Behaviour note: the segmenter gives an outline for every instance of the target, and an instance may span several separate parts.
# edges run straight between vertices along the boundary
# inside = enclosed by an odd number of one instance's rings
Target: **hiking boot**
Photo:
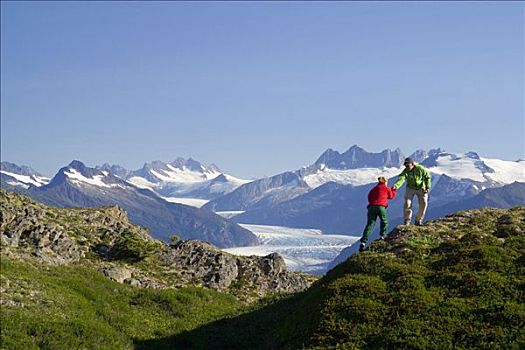
[[[404,223],[402,224],[406,225],[410,225],[410,220],[404,220]]]
[[[417,226],[422,226],[423,224],[422,220],[418,221],[414,224]]]
[[[363,252],[365,249],[366,244],[362,242],[361,241],[359,248],[359,252]]]

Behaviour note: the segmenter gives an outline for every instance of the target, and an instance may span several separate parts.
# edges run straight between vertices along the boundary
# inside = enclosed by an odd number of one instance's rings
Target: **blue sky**
[[[310,164],[328,147],[343,151],[355,143],[370,151],[400,147],[405,153],[439,146],[454,152],[474,150],[483,156],[514,160],[525,156],[524,77],[524,4],[519,2],[423,2],[419,3],[381,2],[253,2],[1,2],[1,159],[27,165],[49,175],[76,158],[92,166],[106,162],[117,163],[133,170],[154,159],[170,161],[181,155],[217,165],[233,175],[248,178],[270,175]]]

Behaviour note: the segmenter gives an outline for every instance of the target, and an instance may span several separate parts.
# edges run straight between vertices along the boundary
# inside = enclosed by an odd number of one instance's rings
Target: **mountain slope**
[[[473,349],[521,349],[525,344],[525,310],[523,292],[525,281],[524,257],[525,245],[525,206],[511,209],[485,209],[461,212],[421,227],[411,226],[397,228],[386,241],[374,243],[368,250],[352,257],[331,271],[305,292],[280,300],[238,317],[218,321],[181,335],[158,341],[139,342],[139,349],[155,348],[164,349],[182,347],[189,349],[380,349],[446,349],[450,348]]]
[[[442,206],[429,209],[429,218],[436,218],[441,217],[456,211],[470,209],[476,209],[485,207],[502,208],[507,208],[518,205],[525,205],[525,182],[514,182],[514,183],[500,187],[486,189],[474,196],[464,199],[454,201]]]
[[[267,178],[260,179],[243,185],[234,191],[209,202],[203,208],[215,211],[245,210],[249,208],[255,208],[267,206],[279,203],[305,193],[310,190],[309,186],[303,181],[297,172],[287,172]]]
[[[305,194],[288,201],[280,203],[275,206],[249,210],[232,218],[235,222],[255,224],[270,224],[282,226],[304,228],[317,228],[326,233],[351,233],[364,224],[363,213],[366,206],[366,196],[371,187],[370,185],[354,187],[349,185],[343,185],[333,182],[329,182]]]
[[[31,197],[45,204],[61,207],[77,207],[118,205],[126,210],[131,220],[135,223],[148,228],[154,237],[168,241],[173,234],[185,239],[198,239],[207,241],[222,247],[252,245],[257,243],[257,238],[249,231],[211,212],[179,204],[167,202],[149,190],[139,188],[105,171],[87,167],[79,161],[73,161],[68,166],[61,169],[49,184],[36,188],[31,188],[26,192]]]
[[[510,208],[514,206],[525,204],[525,183],[516,183],[509,185],[485,190],[473,197],[457,201],[442,206],[434,207],[431,203],[426,216],[427,219],[440,218],[457,211],[461,210],[485,208]],[[338,256],[329,264],[329,269],[333,268],[350,257],[352,255],[358,252],[358,245],[355,244],[342,250]],[[402,223],[400,218],[394,219],[394,223]],[[374,235],[373,239],[377,239],[377,231]]]

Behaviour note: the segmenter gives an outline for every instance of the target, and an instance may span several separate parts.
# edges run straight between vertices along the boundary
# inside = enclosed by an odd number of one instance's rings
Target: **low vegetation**
[[[158,289],[138,288],[115,282],[105,277],[97,270],[76,265],[64,266],[48,266],[28,261],[5,258],[1,260],[1,292],[2,297],[1,314],[1,349],[133,349],[135,342],[149,339],[162,338],[193,329],[223,317],[237,313],[243,305],[233,296],[206,288]]]

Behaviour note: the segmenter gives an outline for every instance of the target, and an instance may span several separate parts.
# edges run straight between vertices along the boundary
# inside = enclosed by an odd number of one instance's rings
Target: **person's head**
[[[415,166],[414,162],[412,158],[406,158],[404,162],[404,164],[405,168],[409,170],[409,171],[413,169]]]
[[[378,177],[378,182],[381,184],[386,184],[387,182],[387,178],[382,176]]]

